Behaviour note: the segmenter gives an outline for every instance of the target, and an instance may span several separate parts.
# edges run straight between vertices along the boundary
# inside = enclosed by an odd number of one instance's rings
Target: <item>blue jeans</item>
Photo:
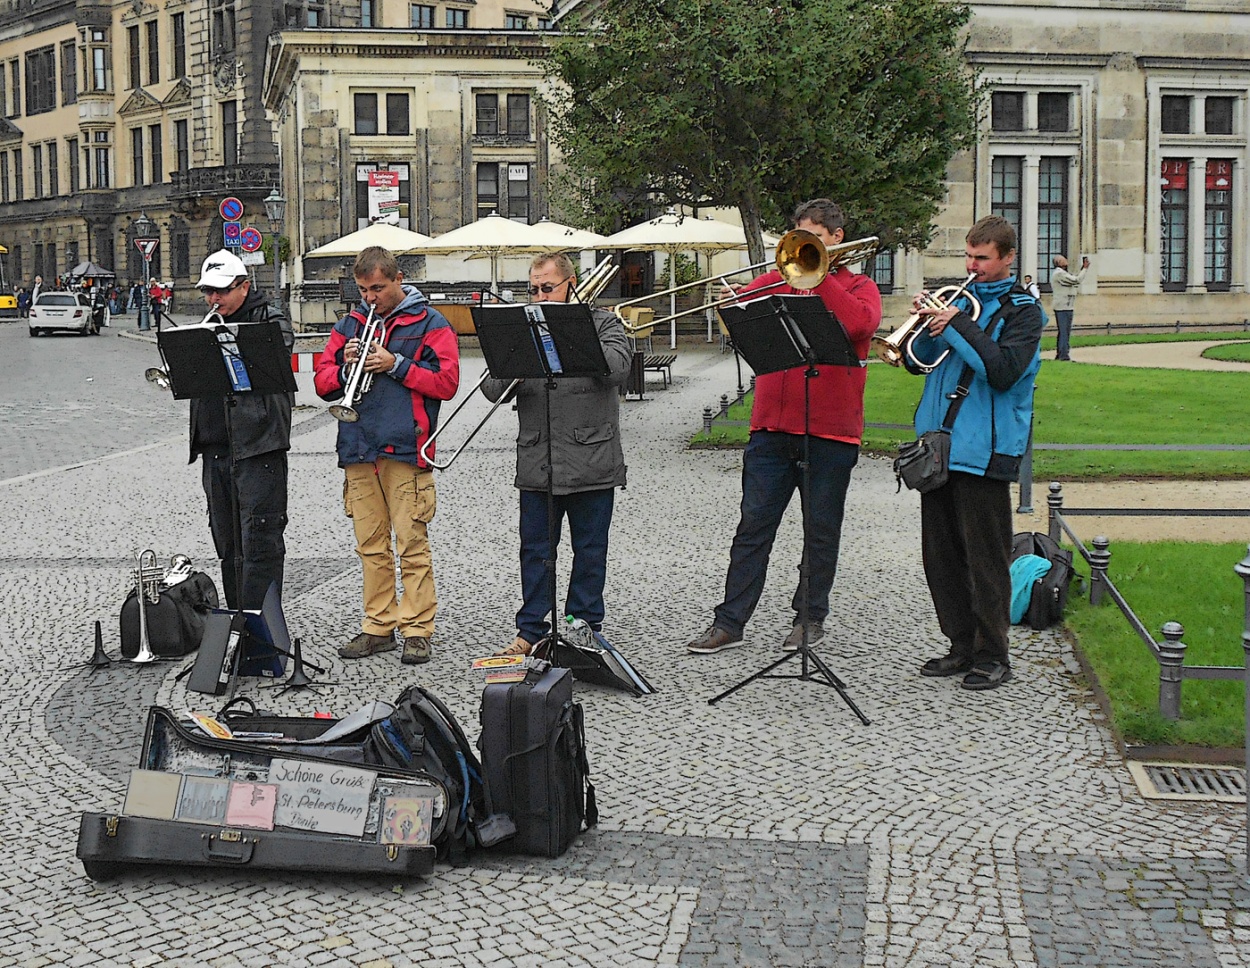
[[[801,488],[804,436],[770,431],[753,431],[745,451],[742,476],[743,490],[740,521],[732,546],[724,600],[715,610],[715,625],[740,637],[763,592],[771,549],[781,520],[793,494]],[[810,507],[802,508],[808,529],[806,550],[809,557],[808,622],[823,622],[829,612],[829,598],[836,572],[845,500],[852,470],[858,460],[858,446],[816,437],[810,438]],[[801,613],[802,575],[792,600],[797,622]]]
[[[558,549],[563,519],[568,518],[573,557],[565,608],[559,617],[567,614],[583,620],[596,630],[600,630],[605,614],[603,592],[606,579],[608,536],[614,505],[614,488],[562,495],[554,497],[556,545]],[[530,643],[537,642],[549,632],[547,616],[552,609],[546,563],[549,556],[547,497],[546,492],[520,490],[520,558],[523,604],[516,616],[517,632]]]
[[[1070,358],[1070,339],[1074,310],[1054,310],[1058,331],[1055,360],[1066,360]]]

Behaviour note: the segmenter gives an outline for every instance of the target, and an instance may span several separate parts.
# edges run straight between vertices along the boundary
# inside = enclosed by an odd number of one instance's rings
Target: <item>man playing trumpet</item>
[[[452,399],[459,385],[458,338],[445,317],[432,307],[417,288],[405,284],[395,256],[381,247],[369,247],[358,254],[353,273],[362,298],[362,304],[337,323],[314,369],[317,394],[330,401],[341,398],[357,364],[372,376],[371,387],[356,400],[347,402],[358,419],[339,422],[337,445],[339,465],[345,470],[344,506],[352,521],[363,572],[364,619],[361,632],[338,651],[343,658],[360,658],[397,648],[396,632],[403,638],[403,664],[429,662],[437,603],[427,527],[437,510],[433,472],[418,453],[422,441],[436,429],[440,401]],[[379,339],[361,347],[359,338],[371,310],[377,316]],[[397,601],[392,531],[404,587],[402,599]]]
[[[741,516],[732,546],[723,602],[715,607],[714,621],[701,636],[687,644],[688,652],[710,654],[743,644],[744,628],[762,596],[770,554],[783,515],[802,478],[805,428],[811,426],[811,507],[804,507],[810,575],[807,608],[807,643],[822,639],[838,558],[844,507],[851,471],[857,462],[863,425],[864,367],[821,366],[811,382],[810,418],[805,407],[805,366],[757,377],[748,444],[743,458]],[[870,339],[881,321],[880,291],[871,279],[843,267],[831,272],[812,291],[837,318],[860,359],[866,359]],[[815,234],[828,247],[844,241],[844,216],[838,204],[823,198],[802,203],[794,212],[795,227]],[[796,293],[775,270],[756,279],[738,292],[744,298],[756,290],[777,294]],[[781,644],[784,649],[797,650],[803,641],[802,578],[791,603],[796,615],[792,629]]]

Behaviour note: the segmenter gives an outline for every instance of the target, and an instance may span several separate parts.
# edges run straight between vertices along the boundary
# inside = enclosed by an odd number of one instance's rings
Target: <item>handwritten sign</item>
[[[360,837],[363,833],[376,772],[351,767],[289,759],[275,758],[271,763],[268,780],[280,787],[274,821],[276,825],[311,831]]]

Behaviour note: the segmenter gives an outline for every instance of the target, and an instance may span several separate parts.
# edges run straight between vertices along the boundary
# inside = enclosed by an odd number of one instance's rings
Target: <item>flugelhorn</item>
[[[332,405],[327,409],[335,418],[343,422],[356,422],[359,418],[358,407],[362,397],[372,388],[374,374],[365,370],[365,366],[370,345],[375,341],[381,322],[376,313],[376,305],[371,304],[363,329],[359,337],[359,345],[357,358],[349,367],[346,385],[344,389],[344,403]]]
[[[167,369],[160,367],[150,367],[145,370],[145,379],[159,388],[167,390],[171,388],[171,381]],[[214,326],[225,325],[225,318],[214,305],[196,326]]]
[[[134,571],[135,592],[139,621],[139,645],[137,653],[131,661],[135,663],[151,663],[159,658],[150,649],[148,621],[146,613],[148,603],[155,605],[160,602],[160,585],[162,581],[162,573],[157,564],[155,552],[149,549],[142,552],[136,552],[136,567]]]
[[[923,363],[914,354],[914,342],[927,328],[930,315],[916,312],[886,337],[874,336],[871,341],[872,351],[877,357],[893,366],[909,363],[911,368],[925,374],[932,372],[946,357],[951,351],[947,348],[931,363]],[[923,309],[943,310],[951,307],[956,299],[962,296],[971,304],[968,313],[974,321],[979,317],[982,304],[966,289],[976,277],[976,273],[972,273],[958,286],[946,286],[926,295],[921,304]]]

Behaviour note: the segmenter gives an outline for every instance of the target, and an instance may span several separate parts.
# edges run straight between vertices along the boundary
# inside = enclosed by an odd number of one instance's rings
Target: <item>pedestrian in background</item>
[[[1070,361],[1070,338],[1076,298],[1080,286],[1090,265],[1088,257],[1083,258],[1081,270],[1076,275],[1068,272],[1068,260],[1063,256],[1055,256],[1053,262],[1055,269],[1051,276],[1053,291],[1052,308],[1054,312],[1058,328],[1058,336],[1055,360]]]
[[[1023,276],[1023,288],[1036,299],[1040,302],[1041,296],[1040,288],[1030,275],[1027,274]]]
[[[28,318],[32,300],[30,294],[23,288],[19,288],[17,292],[17,303],[19,314],[19,318]]]

